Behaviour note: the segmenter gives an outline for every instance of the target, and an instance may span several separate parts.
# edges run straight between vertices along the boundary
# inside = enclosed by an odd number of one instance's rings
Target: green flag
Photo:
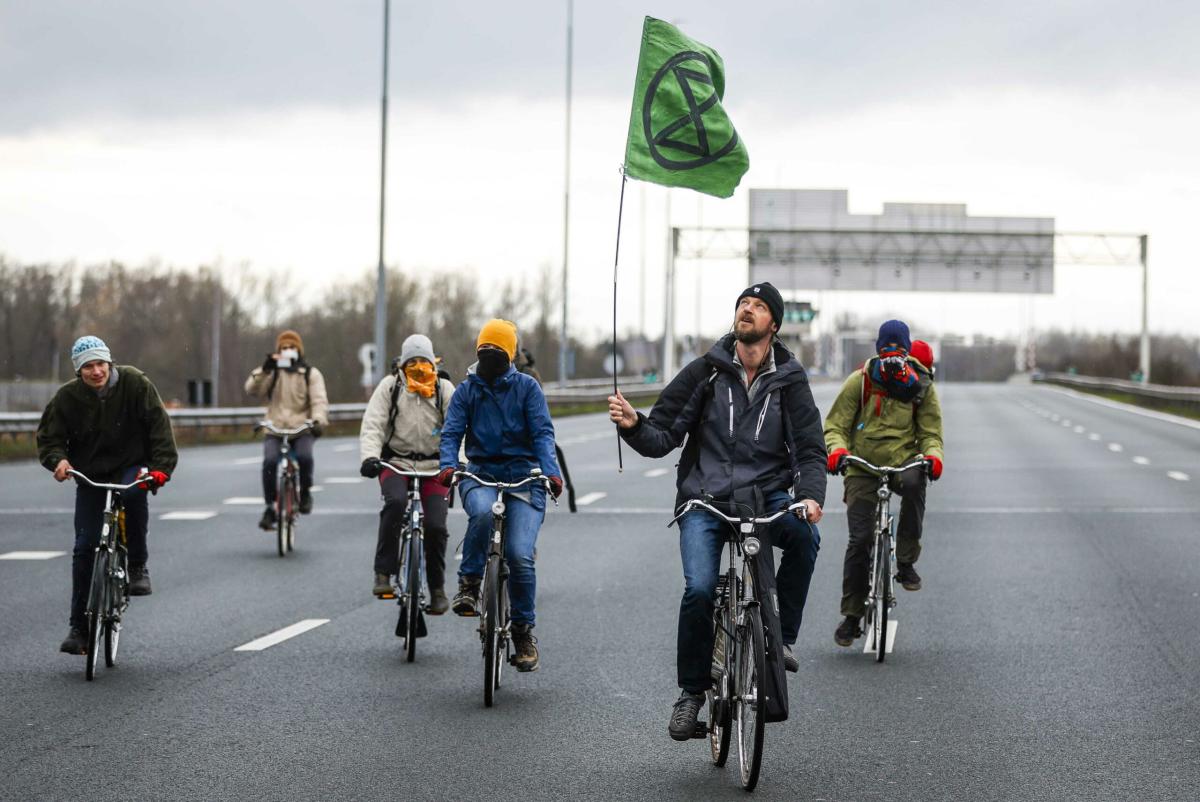
[[[670,186],[685,187],[719,197],[730,197],[749,166],[748,153],[720,102],[724,93],[724,64],[716,51],[683,35],[676,27],[648,16],[645,18],[625,156],[625,174],[632,178]]]

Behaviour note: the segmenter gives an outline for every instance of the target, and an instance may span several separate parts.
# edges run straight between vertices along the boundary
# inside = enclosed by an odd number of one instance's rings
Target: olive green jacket
[[[62,459],[67,459],[73,467],[95,481],[114,481],[123,470],[133,467],[144,467],[172,474],[177,464],[178,455],[170,421],[157,390],[145,374],[131,366],[113,365],[117,378],[103,398],[78,378],[61,386],[44,411],[36,434],[39,462],[52,472]]]
[[[921,378],[922,390],[914,401],[907,402],[874,393],[863,403],[863,370],[856,371],[847,378],[829,411],[824,424],[825,443],[829,452],[841,448],[878,466],[899,466],[921,455],[944,458],[942,416],[935,387],[926,370],[910,359]],[[850,463],[847,475],[868,475],[867,471]]]

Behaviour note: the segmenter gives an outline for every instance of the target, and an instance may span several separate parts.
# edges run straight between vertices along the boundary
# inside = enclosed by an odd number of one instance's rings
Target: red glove
[[[943,470],[943,463],[941,459],[935,456],[926,456],[925,460],[927,464],[927,473],[934,482],[939,479]]]
[[[839,473],[844,467],[845,457],[851,453],[845,448],[839,448],[829,453],[827,460],[827,471],[832,474]]]
[[[550,490],[554,498],[558,498],[562,494],[564,486],[563,481],[560,477],[554,476],[549,476],[548,480],[550,484]]]
[[[156,494],[157,489],[163,486],[169,479],[169,475],[165,472],[154,470],[142,475],[139,487],[144,490],[148,490]]]
[[[446,487],[451,487],[454,480],[454,474],[457,468],[449,467],[440,471],[435,478],[437,482]]]

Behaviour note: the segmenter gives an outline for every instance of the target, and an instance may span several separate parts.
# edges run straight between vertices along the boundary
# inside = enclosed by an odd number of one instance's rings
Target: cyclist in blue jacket
[[[545,397],[537,380],[518,371],[512,363],[517,351],[517,331],[513,322],[493,318],[483,326],[477,339],[477,362],[468,369],[467,379],[456,389],[446,413],[440,441],[440,482],[450,486],[464,439],[469,472],[503,482],[519,481],[538,468],[548,478],[555,498],[562,492],[563,482],[555,451],[554,431]],[[508,566],[515,665],[520,672],[537,670],[539,658],[534,631],[536,578],[533,558],[537,536],[545,514],[545,487],[538,483],[508,495],[505,559]],[[460,484],[460,494],[469,519],[459,576],[459,588],[451,606],[459,616],[477,616],[492,508],[498,492],[465,478]]]

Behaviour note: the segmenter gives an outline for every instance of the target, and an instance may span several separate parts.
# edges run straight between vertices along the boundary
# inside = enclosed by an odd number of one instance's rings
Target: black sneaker
[[[787,672],[798,673],[799,667],[798,659],[796,658],[790,645],[783,644],[783,653],[784,665]]]
[[[425,611],[432,615],[443,615],[449,610],[450,606],[449,600],[443,589],[439,588],[431,591],[430,600]]]
[[[539,655],[537,647],[537,640],[533,635],[533,626],[526,624],[514,624],[512,626],[512,640],[515,651],[512,662],[518,671],[523,672],[537,671],[539,665]]]
[[[464,577],[459,579],[459,589],[452,603],[452,611],[457,615],[465,617],[473,617],[478,616],[478,604],[480,596],[480,587],[481,579],[477,577]]]
[[[151,595],[152,591],[148,569],[144,563],[140,564],[130,564],[129,569],[129,575],[128,594],[131,596],[144,596]]]
[[[897,572],[895,576],[896,581],[900,583],[903,588],[908,591],[917,591],[921,589],[921,579],[915,570],[913,563],[898,562],[897,563]]]
[[[74,655],[85,655],[87,651],[87,638],[85,629],[82,627],[71,626],[67,636],[60,646],[60,651],[66,653]]]
[[[258,524],[259,528],[267,531],[271,531],[275,529],[278,521],[274,506],[267,506]]]
[[[847,647],[851,646],[854,640],[863,634],[859,624],[860,618],[852,616],[846,616],[835,632],[835,642],[840,646]]]
[[[374,581],[372,593],[377,597],[390,596],[395,592],[390,581],[390,577],[386,574],[375,573],[374,577]]]
[[[310,489],[302,489],[300,495],[299,510],[300,514],[307,515],[311,513],[313,505],[312,495]]]
[[[700,708],[705,702],[705,695],[701,693],[691,693],[684,690],[674,705],[669,724],[669,733],[671,738],[677,741],[686,741],[691,739],[695,732],[697,719]]]

